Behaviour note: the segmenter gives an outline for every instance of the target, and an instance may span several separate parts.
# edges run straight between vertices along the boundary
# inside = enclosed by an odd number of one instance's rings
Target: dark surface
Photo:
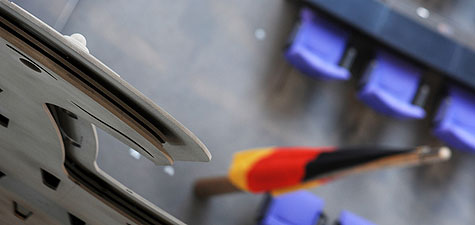
[[[472,32],[470,35],[464,35],[463,43],[456,40],[458,33],[448,34],[442,33],[436,29],[439,21],[429,19],[424,23],[407,14],[416,14],[416,8],[417,4],[413,6],[407,6],[400,2],[392,1],[391,4],[376,0],[363,0],[359,1],[347,0],[305,0],[310,4],[329,13],[345,23],[363,32],[370,37],[380,42],[385,45],[395,49],[417,61],[441,72],[449,77],[475,89],[475,64],[466,62],[473,62],[475,58],[475,35],[473,35],[473,28],[462,30]],[[475,10],[474,5],[471,10]],[[447,16],[446,20],[450,20]]]
[[[239,194],[218,197],[201,202],[192,196],[192,184],[198,178],[225,174],[234,152],[244,149],[275,145],[353,146],[358,145],[383,145],[389,147],[411,147],[418,144],[437,143],[430,133],[429,121],[399,121],[379,115],[362,105],[355,97],[355,84],[351,82],[326,82],[313,80],[290,69],[283,59],[282,50],[297,16],[297,8],[285,1],[267,0],[211,1],[102,1],[80,0],[70,19],[61,32],[68,35],[77,32],[84,34],[90,52],[185,125],[207,145],[214,157],[210,163],[175,163],[173,176],[142,157],[138,160],[129,155],[129,148],[99,130],[99,167],[142,196],[189,224],[254,224],[263,195]],[[326,201],[325,211],[332,222],[342,209],[350,210],[380,225],[409,224],[472,224],[475,219],[475,175],[475,156],[458,152],[450,162],[425,167],[385,170],[349,177],[312,190]],[[254,32],[262,27],[267,34],[264,40],[255,39]],[[40,18],[49,16],[31,12]]]

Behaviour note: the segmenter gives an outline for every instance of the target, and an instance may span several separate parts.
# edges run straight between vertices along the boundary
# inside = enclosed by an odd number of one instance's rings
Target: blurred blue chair
[[[350,78],[350,73],[348,69],[343,66],[338,66],[345,53],[349,33],[332,23],[323,19],[315,14],[308,8],[303,8],[300,14],[300,25],[295,32],[293,39],[285,53],[286,60],[304,74],[317,78],[327,79],[346,80]],[[343,63],[348,67],[352,59]],[[352,58],[354,58],[355,51],[352,48]]]
[[[340,214],[339,220],[337,224],[342,225],[375,225],[375,224],[348,211],[343,210]]]
[[[269,203],[263,218],[260,224],[265,225],[315,225],[325,220],[322,212],[324,204],[324,201],[308,191],[302,190],[298,191],[285,194],[272,198]]]
[[[426,113],[423,108],[412,103],[417,93],[420,81],[420,70],[413,65],[395,56],[383,51],[378,51],[374,60],[362,79],[362,87],[357,96],[365,103],[377,111],[387,115],[402,119],[420,119],[424,118]]]
[[[475,94],[456,87],[450,87],[447,98],[445,98],[440,106],[434,119],[435,127],[433,131],[434,135],[452,147],[462,150],[473,152],[475,152]]]

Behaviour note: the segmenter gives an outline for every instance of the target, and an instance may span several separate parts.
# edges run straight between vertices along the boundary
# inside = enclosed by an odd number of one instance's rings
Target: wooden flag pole
[[[203,178],[196,181],[194,185],[194,192],[197,197],[202,198],[206,198],[215,195],[219,195],[231,193],[242,192],[242,190],[233,185],[227,176],[221,176],[217,177]]]

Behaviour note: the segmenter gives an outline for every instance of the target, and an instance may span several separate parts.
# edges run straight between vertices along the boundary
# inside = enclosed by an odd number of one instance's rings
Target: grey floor
[[[175,163],[173,176],[169,168],[157,167],[144,158],[136,159],[129,154],[129,148],[100,131],[98,164],[105,171],[147,199],[189,224],[255,224],[256,213],[263,196],[247,194],[238,194],[218,197],[205,201],[196,200],[191,193],[193,181],[201,177],[225,174],[233,153],[243,149],[276,145],[306,145],[323,146],[376,145],[394,147],[403,147],[438,142],[430,135],[430,121],[399,121],[376,114],[356,100],[354,82],[325,82],[310,79],[291,69],[282,58],[282,49],[296,19],[297,7],[283,0],[189,1],[130,1],[126,0],[104,1],[80,0],[60,32],[65,34],[82,33],[87,39],[87,45],[91,53],[122,76],[127,81],[170,113],[198,136],[209,148],[213,156],[211,163]],[[325,210],[332,221],[342,209],[350,210],[380,225],[409,224],[473,224],[475,220],[475,156],[458,152],[450,162],[418,168],[390,169],[349,177],[312,190],[326,202]],[[15,1],[54,27],[66,0],[55,0],[58,4],[43,5],[29,1]]]

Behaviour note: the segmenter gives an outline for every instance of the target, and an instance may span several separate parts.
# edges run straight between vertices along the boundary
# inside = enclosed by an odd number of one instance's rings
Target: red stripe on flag
[[[333,151],[334,147],[317,148],[307,147],[279,147],[274,149],[275,152],[263,158],[254,164],[254,165],[249,171],[247,175],[249,192],[266,192],[275,189],[296,185],[302,182],[302,180],[305,174],[305,167],[308,162],[316,158],[320,153],[324,152]]]

